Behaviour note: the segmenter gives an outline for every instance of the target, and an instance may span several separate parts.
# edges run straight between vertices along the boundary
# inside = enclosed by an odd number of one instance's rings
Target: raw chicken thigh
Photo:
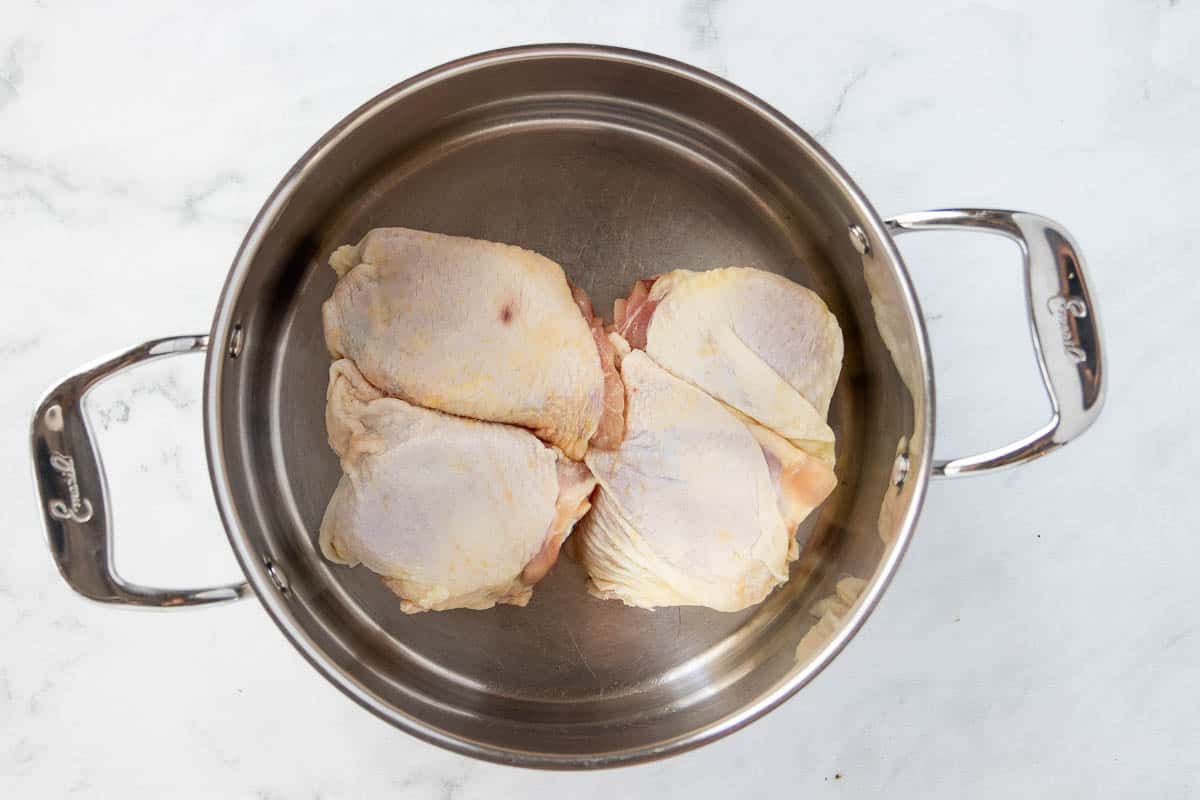
[[[586,510],[595,481],[584,465],[568,459],[521,428],[457,417],[388,397],[366,380],[352,362],[344,358],[331,365],[325,417],[331,446],[339,456],[344,474],[328,506],[320,530],[320,546],[327,559],[343,565],[363,564],[383,578],[385,584],[401,598],[401,609],[409,613],[457,608],[485,609],[499,603],[526,605],[533,586],[553,565],[563,540]]]
[[[722,611],[736,611],[761,601],[775,586],[787,580],[789,561],[796,556],[794,526],[831,492],[835,481],[827,465],[658,366],[645,352],[632,351],[614,334],[621,356],[620,370],[626,393],[626,431],[616,451],[590,450],[585,460],[600,483],[593,508],[572,540],[575,554],[590,573],[589,591],[602,598],[617,598],[632,606],[704,605]]]
[[[788,563],[799,555],[794,530],[834,490],[834,435],[825,419],[841,366],[844,346],[837,321],[814,293],[779,276],[753,269],[732,268],[703,272],[677,271],[636,283],[629,297],[615,302],[613,340],[623,354],[619,367],[626,394],[626,438],[614,452],[590,451],[586,460],[600,483],[593,509],[576,534],[574,550],[588,571],[593,595],[618,598],[632,606],[701,605],[723,611],[739,610],[762,600],[774,587],[788,579]]]
[[[327,395],[326,426],[344,473],[321,522],[320,546],[327,559],[345,565],[363,564],[381,576],[407,612],[526,604],[577,522],[572,548],[589,573],[589,591],[634,606],[700,605],[731,612],[756,604],[788,578],[789,563],[799,555],[794,530],[834,489],[834,435],[825,419],[841,366],[843,343],[837,322],[817,295],[781,277],[753,269],[731,268],[699,273],[681,270],[641,282],[614,307],[615,331],[606,334],[585,293],[569,285],[559,264],[520,247],[399,228],[373,229],[357,245],[340,247],[329,261],[340,278],[322,310],[326,342],[334,358]]]
[[[629,297],[615,302],[615,327],[633,347],[642,349],[662,367],[832,465],[834,436],[825,419],[842,364],[843,344],[840,327],[822,300],[813,292],[781,276],[756,269],[731,267],[704,272],[679,270],[636,284]]]
[[[620,433],[620,419],[601,421],[605,414],[606,376],[596,338],[576,303],[561,267],[550,259],[516,246],[400,228],[373,229],[358,244],[340,247],[329,260],[340,279],[322,311],[326,341],[333,358],[350,358],[369,382],[390,395],[422,406],[476,419],[523,426],[576,460],[581,458],[591,439],[601,431],[600,446],[613,446]],[[609,396],[620,396],[619,388],[608,388]]]

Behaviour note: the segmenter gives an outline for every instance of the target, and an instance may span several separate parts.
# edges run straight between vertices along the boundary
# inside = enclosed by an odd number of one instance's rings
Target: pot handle
[[[217,603],[249,596],[250,590],[245,582],[200,589],[161,589],[132,584],[121,579],[114,569],[112,545],[112,518],[103,466],[82,406],[83,397],[96,384],[128,368],[163,357],[206,351],[208,336],[181,336],[152,340],[96,364],[86,366],[49,391],[36,410],[32,426],[32,447],[36,487],[50,547],[61,575],[74,591],[98,602],[145,607],[176,607]]]
[[[1023,257],[1026,296],[1035,354],[1052,409],[1051,420],[1030,435],[989,452],[934,462],[933,475],[949,477],[986,473],[1034,460],[1072,441],[1095,423],[1101,409],[1105,391],[1101,337],[1096,307],[1086,284],[1084,260],[1071,236],[1058,223],[1038,215],[1016,211],[984,209],[948,209],[898,215],[885,223],[892,234],[931,230],[975,230],[1004,236],[1018,243]]]

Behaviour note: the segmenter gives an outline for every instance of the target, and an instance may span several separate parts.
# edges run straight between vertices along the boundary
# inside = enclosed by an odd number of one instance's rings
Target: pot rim
[[[386,89],[348,114],[304,153],[274,189],[254,219],[236,255],[220,295],[211,328],[204,383],[204,431],[210,478],[218,510],[237,560],[263,606],[286,637],[316,670],[362,707],[409,734],[452,751],[491,762],[549,769],[599,768],[643,763],[690,750],[732,733],[774,709],[815,678],[836,657],[867,620],[890,583],[907,548],[922,507],[931,470],[934,429],[934,386],[932,362],[924,319],[906,267],[884,223],[858,187],[824,148],[783,114],[734,84],[703,70],[672,59],[636,50],[589,44],[533,44],[480,52],[434,67]],[[694,81],[752,110],[784,132],[802,150],[817,162],[855,208],[872,241],[880,244],[899,281],[904,309],[914,325],[922,380],[924,419],[921,440],[909,444],[920,455],[920,469],[907,476],[913,490],[892,542],[857,603],[836,634],[822,646],[818,655],[770,690],[736,711],[683,735],[651,745],[587,755],[550,754],[506,748],[452,734],[389,705],[325,655],[297,620],[277,587],[260,552],[251,547],[233,498],[220,431],[223,425],[220,401],[228,343],[235,334],[233,309],[267,231],[314,166],[366,120],[421,89],[451,76],[504,63],[557,58],[584,58],[626,63],[662,71]]]

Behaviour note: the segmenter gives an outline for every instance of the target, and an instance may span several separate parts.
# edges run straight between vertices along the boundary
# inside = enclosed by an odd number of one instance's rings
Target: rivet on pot
[[[244,344],[244,330],[240,324],[235,324],[231,333],[227,352],[230,358],[237,358],[241,355]]]
[[[901,453],[896,456],[893,467],[892,480],[893,484],[898,488],[903,486],[910,468],[910,460],[906,454]]]
[[[280,568],[273,562],[268,560],[263,562],[267,573],[273,583],[282,594],[289,594],[289,589],[288,581]]]
[[[849,238],[856,251],[861,255],[865,256],[870,253],[870,246],[869,241],[863,229],[858,224],[851,224],[848,229]]]
[[[64,426],[62,409],[60,405],[56,403],[46,409],[44,416],[44,423],[46,428],[53,432],[61,432]]]

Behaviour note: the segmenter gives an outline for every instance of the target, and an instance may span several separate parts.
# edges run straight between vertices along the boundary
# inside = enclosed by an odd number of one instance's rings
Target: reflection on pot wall
[[[916,483],[907,479],[912,466],[909,451],[909,443],[924,441],[924,416],[920,406],[922,402],[920,365],[921,357],[915,346],[915,339],[909,331],[911,323],[905,302],[891,265],[872,256],[869,249],[862,257],[864,279],[870,296],[876,327],[898,373],[911,398],[914,411],[912,431],[908,437],[900,437],[896,446],[892,484],[882,500],[878,522],[878,534],[885,544],[890,544],[901,525],[902,517],[912,501]]]
[[[840,630],[842,623],[856,603],[868,581],[852,576],[845,576],[837,582],[834,593],[820,600],[809,609],[809,613],[818,620],[804,635],[796,647],[795,658],[798,663],[805,663],[815,654]]]

